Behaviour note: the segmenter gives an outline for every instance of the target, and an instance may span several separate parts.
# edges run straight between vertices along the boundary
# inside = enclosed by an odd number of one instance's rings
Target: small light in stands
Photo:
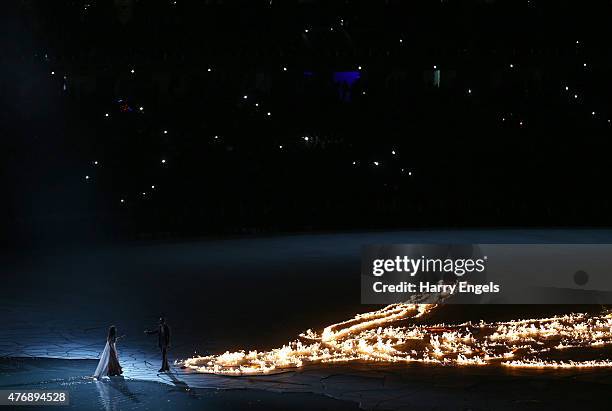
[[[120,202],[123,203],[126,201],[124,199],[120,199]]]
[[[403,43],[403,39],[400,38],[399,41],[401,43]]]
[[[139,109],[140,111],[144,111],[144,107],[142,106],[140,106]]]
[[[109,117],[109,113],[105,113],[105,117]]]
[[[434,65],[433,68],[435,70],[437,70],[437,65]]]
[[[472,90],[470,89],[467,90],[468,94],[472,94]]]
[[[569,89],[569,87],[567,86],[565,86],[565,90],[568,91]]]
[[[287,67],[283,67],[283,71],[287,72],[285,71],[287,71]]]
[[[247,99],[248,97],[249,96],[245,95],[244,94],[243,99]]]
[[[98,161],[93,161],[94,166],[95,165],[98,165]]]
[[[259,107],[259,103],[255,103],[255,107]]]
[[[360,64],[358,67],[358,70],[362,70],[362,66]]]
[[[309,32],[309,29],[304,29],[304,32],[307,33]]]
[[[508,66],[511,68],[514,68],[514,65],[512,63]]]
[[[583,63],[583,67],[587,68],[585,67],[587,67],[587,63]]]
[[[519,121],[519,126],[523,127],[521,126],[523,126],[523,121]]]
[[[146,196],[146,192],[142,192],[142,195],[145,196]]]
[[[577,99],[578,97],[578,95],[576,94],[574,94],[574,99]]]
[[[55,75],[55,72],[53,71],[51,71],[51,75]]]
[[[391,153],[392,155],[396,155],[396,151],[394,150],[392,150]]]
[[[352,164],[355,165],[358,163],[355,161],[353,161]]]
[[[362,91],[362,95],[366,95],[366,91]]]
[[[90,176],[88,175],[86,175],[85,178],[87,180],[89,180]]]
[[[163,158],[161,161],[162,164],[165,164],[166,162],[165,158],[164,160]]]
[[[133,70],[132,68],[130,71],[131,74],[134,74],[135,72],[134,68]]]
[[[271,112],[267,112],[267,116],[271,116]]]
[[[373,163],[375,166],[379,166],[379,162],[377,161],[373,161]]]
[[[308,136],[304,136],[303,138],[305,141],[309,141],[309,137]]]
[[[168,132],[169,131],[165,130],[164,129],[163,134],[167,134]]]
[[[410,170],[408,173],[409,176],[412,176],[412,172]]]
[[[283,145],[279,145],[279,149],[283,149]]]
[[[212,70],[213,69],[209,68],[208,67],[207,72],[211,72]]]
[[[151,189],[155,189],[155,185],[151,185]]]
[[[591,114],[593,115],[591,116],[595,116],[596,114],[596,113],[594,110]]]

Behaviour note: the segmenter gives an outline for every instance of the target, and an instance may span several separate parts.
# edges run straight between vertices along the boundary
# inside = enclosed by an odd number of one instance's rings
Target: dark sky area
[[[301,231],[453,227],[608,226],[610,222],[608,189],[611,123],[610,2],[478,1],[270,1],[74,1],[11,1],[2,6],[0,33],[0,114],[3,241],[14,244],[111,239],[160,238]]]

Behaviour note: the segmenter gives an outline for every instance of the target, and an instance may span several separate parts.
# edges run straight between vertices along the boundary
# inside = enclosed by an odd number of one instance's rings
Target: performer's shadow
[[[175,387],[187,393],[191,396],[195,396],[196,394],[194,390],[185,382],[181,380],[178,379],[176,373],[172,370],[162,374],[168,376],[170,380]]]
[[[137,396],[137,395],[131,392],[125,380],[121,375],[117,377],[112,377],[107,380],[96,380],[95,382],[100,398],[101,404],[106,411],[116,410],[120,410],[125,403],[125,399],[138,404],[140,401]],[[117,395],[118,393],[122,395]]]
[[[120,392],[125,397],[134,402],[140,402],[135,393],[131,392],[123,376],[115,376],[110,378],[110,386]]]

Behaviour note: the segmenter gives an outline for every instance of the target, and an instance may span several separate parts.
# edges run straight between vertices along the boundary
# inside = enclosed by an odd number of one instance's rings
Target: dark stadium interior
[[[49,241],[195,237],[205,235],[334,230],[452,227],[602,226],[610,223],[608,191],[611,101],[609,2],[475,1],[252,1],[121,1],[112,2],[72,1],[61,2],[19,1],[7,3],[2,17],[1,120],[4,189],[2,238],[9,243],[45,243]]]

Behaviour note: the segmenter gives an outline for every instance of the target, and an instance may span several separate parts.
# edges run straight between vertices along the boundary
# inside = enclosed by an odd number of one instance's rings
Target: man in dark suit
[[[170,345],[170,330],[166,322],[164,317],[160,317],[159,321],[159,325],[157,329],[153,330],[145,330],[145,333],[149,335],[154,334],[158,334],[158,345],[161,351],[162,355],[162,365],[158,372],[163,372],[170,371],[167,356],[167,351]]]

